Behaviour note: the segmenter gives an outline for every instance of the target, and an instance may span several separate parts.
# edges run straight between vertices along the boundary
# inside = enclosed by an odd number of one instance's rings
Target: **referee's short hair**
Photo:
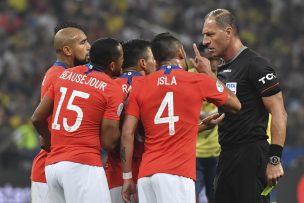
[[[235,16],[229,11],[225,9],[216,9],[210,12],[205,16],[205,20],[212,17],[215,21],[218,26],[223,29],[229,26],[232,27],[235,32],[236,35],[239,35],[239,30],[237,20]]]

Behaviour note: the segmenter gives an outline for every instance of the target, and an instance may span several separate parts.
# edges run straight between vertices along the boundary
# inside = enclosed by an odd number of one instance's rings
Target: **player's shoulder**
[[[50,84],[56,82],[58,78],[66,69],[60,66],[51,66],[47,71],[44,76],[42,83],[42,86],[47,86],[47,88]]]
[[[146,76],[137,76],[132,78],[132,82],[130,86],[128,87],[130,87],[129,91],[134,92],[134,91],[136,92],[140,92],[143,88],[147,87],[145,85]]]
[[[209,78],[209,76],[203,73],[200,73],[196,72],[196,70],[191,69],[187,71],[183,71],[185,72],[183,75],[185,78],[186,79],[190,81],[200,81],[206,79],[204,78]]]
[[[87,77],[93,77],[99,80],[101,80],[108,83],[113,84],[117,84],[113,79],[102,71],[93,70],[89,68],[88,64],[84,64],[86,65],[82,65],[76,66],[75,67],[68,69],[72,72],[73,72],[84,75]]]
[[[45,76],[54,75],[55,75],[62,73],[65,69],[66,71],[66,69],[60,66],[52,66],[46,71]]]
[[[132,80],[131,85],[133,89],[134,86],[138,86],[138,84],[142,84],[144,81],[146,77],[147,76],[135,76],[131,78],[133,79]],[[125,83],[126,85],[128,81],[128,80],[126,78]]]
[[[251,66],[264,64],[268,64],[269,62],[266,58],[262,56],[257,52],[249,48],[246,48],[240,55],[243,63],[246,64],[250,64]]]
[[[124,78],[118,77],[113,80],[119,85],[124,85],[128,83],[128,79],[126,78]]]
[[[87,65],[78,65],[80,66],[75,66],[68,69],[70,71],[80,73],[84,73],[89,70],[88,69],[86,66]]]
[[[268,69],[272,70],[273,68],[273,66],[268,59],[262,56],[258,53],[252,50],[247,48],[247,55],[248,55],[247,59],[245,59],[248,64],[248,69],[251,74],[255,72],[263,71],[267,69],[268,71]]]
[[[140,83],[144,82],[147,76],[134,76],[132,79],[132,85],[135,83]]]
[[[96,79],[100,80],[106,83],[109,90],[110,89],[114,89],[114,91],[118,91],[121,92],[121,85],[124,84],[122,80],[120,80],[117,78],[114,79],[112,78],[108,75],[103,72],[100,72],[96,71],[92,77],[96,77]]]
[[[185,71],[187,76],[190,77],[201,77],[198,75],[202,75],[201,74],[197,72],[195,68],[191,68],[187,71]]]

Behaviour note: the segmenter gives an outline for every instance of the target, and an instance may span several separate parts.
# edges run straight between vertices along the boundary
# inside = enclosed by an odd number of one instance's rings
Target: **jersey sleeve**
[[[203,96],[203,100],[205,100],[216,105],[217,106],[221,106],[225,103],[228,98],[228,92],[227,94],[224,90],[224,87],[219,81],[212,78],[204,74],[200,74],[200,77],[202,77],[199,84],[200,90]]]
[[[132,89],[130,91],[128,99],[127,97],[125,112],[126,115],[130,115],[134,116],[138,119],[140,118],[139,103],[139,95],[141,80],[137,80],[136,82],[134,81],[132,85]]]
[[[118,84],[115,83],[114,82],[112,91],[109,92],[109,98],[108,96],[107,106],[105,110],[103,118],[105,118],[113,120],[120,120],[120,115],[122,111],[123,107],[123,94],[118,85]]]
[[[278,79],[274,70],[271,64],[269,63],[264,59],[260,57],[255,57],[257,58],[252,59],[250,64],[249,71],[249,77],[251,82],[257,90],[262,97],[272,96],[273,95],[281,91],[281,90]]]
[[[55,94],[54,88],[54,84],[52,83],[51,83],[50,82],[49,87],[44,95],[45,96],[47,96],[53,100],[54,100]]]
[[[42,82],[41,87],[41,98],[43,98],[47,92],[50,86],[53,82],[53,81],[57,80],[59,76],[64,70],[63,68],[59,67],[51,67],[46,73]]]
[[[52,72],[54,68],[55,67],[51,67],[46,73],[44,76],[41,86],[41,99],[47,94],[48,90],[51,85],[53,78],[50,76],[52,76]]]

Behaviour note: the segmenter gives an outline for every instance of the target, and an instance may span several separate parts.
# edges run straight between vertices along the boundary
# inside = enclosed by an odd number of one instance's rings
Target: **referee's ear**
[[[227,40],[231,40],[232,36],[234,35],[234,31],[233,31],[232,27],[229,26],[225,28],[226,38]]]

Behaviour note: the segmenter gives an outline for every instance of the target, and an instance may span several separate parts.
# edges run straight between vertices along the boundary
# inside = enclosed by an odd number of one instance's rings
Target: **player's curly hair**
[[[121,55],[121,53],[119,50],[118,46],[120,46],[120,44],[116,39],[110,38],[100,38],[93,42],[93,43],[90,50],[90,57],[91,63],[97,66],[103,67],[107,67],[111,62],[116,61],[118,60]]]

